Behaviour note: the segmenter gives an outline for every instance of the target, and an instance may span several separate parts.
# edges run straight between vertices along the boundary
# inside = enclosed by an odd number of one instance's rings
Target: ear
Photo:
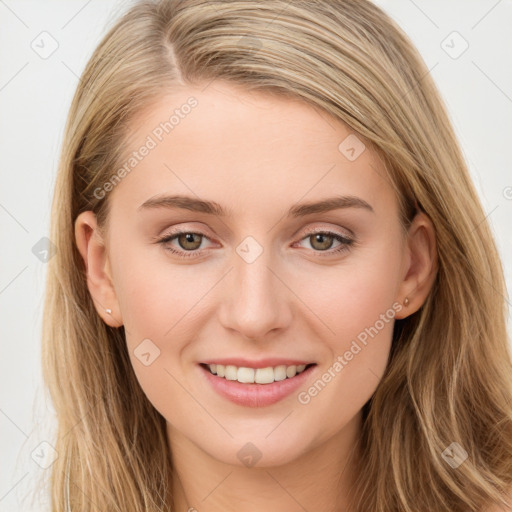
[[[418,212],[410,225],[406,236],[403,280],[399,285],[398,301],[403,307],[394,317],[398,319],[404,318],[419,310],[425,301],[434,283],[437,274],[438,264],[437,248],[435,230],[431,220],[424,212]],[[406,297],[409,301],[407,305],[403,302]]]
[[[119,306],[112,279],[107,249],[98,226],[95,214],[91,211],[87,211],[80,214],[75,221],[75,238],[78,249],[85,264],[88,288],[96,309],[106,324],[112,327],[119,327],[123,325]],[[110,314],[107,309],[111,310]]]

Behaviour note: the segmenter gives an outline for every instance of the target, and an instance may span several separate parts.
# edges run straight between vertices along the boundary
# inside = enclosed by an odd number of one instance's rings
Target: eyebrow
[[[177,209],[182,209],[224,217],[233,217],[233,210],[227,209],[213,201],[202,200],[188,196],[180,195],[169,196],[161,195],[152,197],[139,206],[137,210],[139,211],[162,208]],[[371,205],[364,200],[358,197],[349,195],[343,196],[336,196],[318,201],[306,203],[300,203],[291,207],[288,212],[288,216],[297,218],[306,216],[312,214],[327,212],[337,209],[354,208],[360,208],[375,213]]]

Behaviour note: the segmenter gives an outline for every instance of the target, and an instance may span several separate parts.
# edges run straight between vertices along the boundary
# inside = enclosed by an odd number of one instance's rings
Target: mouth
[[[295,365],[285,365],[269,366],[261,368],[256,368],[231,365],[199,363],[201,366],[211,374],[229,381],[237,381],[243,384],[257,384],[266,385],[293,378],[315,365],[315,363]]]
[[[248,407],[263,407],[272,405],[292,395],[299,387],[304,386],[313,379],[317,364],[313,363],[305,364],[280,364],[276,366],[265,366],[258,364],[259,368],[247,366],[236,366],[231,364],[210,363],[199,363],[198,367],[204,383],[221,397],[241,406]]]

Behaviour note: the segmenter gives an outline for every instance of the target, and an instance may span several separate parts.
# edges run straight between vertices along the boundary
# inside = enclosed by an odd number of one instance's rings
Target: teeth
[[[267,384],[271,383],[275,381],[275,377],[274,370],[272,367],[268,367],[264,368],[260,368],[256,369],[255,376],[255,383],[262,384]]]
[[[247,383],[268,384],[277,381],[281,381],[301,373],[305,370],[306,365],[294,365],[288,366],[282,365],[274,367],[258,368],[258,369],[243,367],[238,367],[231,365],[210,364],[208,366],[212,374],[222,377],[228,380],[236,380],[241,383]]]
[[[285,365],[281,365],[274,368],[274,380],[277,381],[285,380],[286,378],[286,367]]]
[[[255,379],[255,370],[251,368],[240,367],[237,371],[237,380],[242,383],[254,383]]]
[[[225,365],[225,379],[230,380],[237,380],[237,367],[231,365],[227,365],[226,367]]]
[[[295,376],[297,372],[297,366],[295,365],[293,365],[286,368],[286,374],[288,378],[291,378]]]

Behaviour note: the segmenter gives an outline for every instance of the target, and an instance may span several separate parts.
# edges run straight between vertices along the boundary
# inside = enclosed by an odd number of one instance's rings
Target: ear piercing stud
[[[407,306],[409,304],[409,300],[408,297],[405,297],[404,301],[404,305]]]
[[[112,310],[111,309],[107,309],[105,310],[107,314],[111,314],[112,312]]]

